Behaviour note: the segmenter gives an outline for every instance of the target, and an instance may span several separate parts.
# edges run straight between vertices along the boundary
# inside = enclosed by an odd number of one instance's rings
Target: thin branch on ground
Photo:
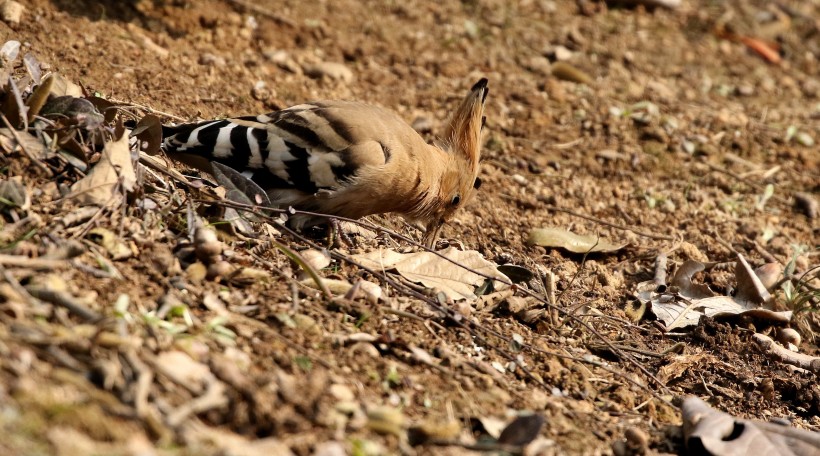
[[[606,221],[602,219],[584,214],[568,209],[549,204],[545,204],[544,207],[549,210],[561,212],[577,217],[581,218],[606,226],[621,230],[633,232],[635,234],[644,237],[657,240],[664,240],[671,241],[675,240],[675,236],[655,234],[642,231],[635,228]]]

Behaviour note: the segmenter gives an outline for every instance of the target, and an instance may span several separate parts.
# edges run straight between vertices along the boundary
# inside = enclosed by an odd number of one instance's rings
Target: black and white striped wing
[[[386,157],[381,154],[373,159],[365,152],[373,140],[367,137],[366,115],[361,115],[364,105],[341,102],[298,105],[284,110],[257,116],[250,116],[169,127],[164,132],[163,148],[170,155],[181,154],[198,156],[222,163],[242,173],[268,191],[277,189],[296,190],[305,194],[314,194],[320,190],[335,190],[354,177],[358,167],[364,164],[383,164]],[[355,115],[345,116],[346,112]]]

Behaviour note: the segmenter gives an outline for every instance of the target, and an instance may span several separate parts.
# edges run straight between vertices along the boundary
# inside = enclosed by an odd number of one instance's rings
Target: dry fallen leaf
[[[394,269],[405,278],[444,293],[448,299],[476,299],[474,288],[483,283],[485,279],[484,275],[498,279],[494,284],[497,290],[505,288],[509,279],[498,271],[495,264],[486,260],[476,251],[461,251],[452,247],[436,253],[425,251],[405,254],[389,250],[379,250],[356,256],[357,261],[370,268],[377,270],[383,270]]]
[[[685,442],[688,449],[701,449],[701,454],[722,455],[773,454],[784,455],[811,455],[820,453],[820,438],[817,433],[774,423],[741,419],[713,409],[701,399],[690,395],[681,404]]]
[[[24,184],[21,176],[14,176],[7,180],[0,180],[0,209],[13,208],[18,208],[23,211],[28,211],[31,206],[31,199],[28,191]]]
[[[527,243],[531,245],[537,245],[547,247],[555,247],[562,248],[574,253],[612,252],[622,249],[627,244],[615,244],[601,237],[590,235],[579,235],[563,229],[555,228],[541,228],[532,230],[528,238]]]
[[[518,417],[509,424],[502,432],[498,438],[499,443],[518,446],[523,446],[534,440],[538,435],[545,422],[545,418],[539,414],[533,414],[529,415],[523,415]]]
[[[654,280],[637,284],[636,295],[640,302],[647,304],[648,308],[663,322],[667,330],[696,325],[702,316],[715,316],[745,314],[774,321],[786,323],[791,319],[792,311],[777,312],[763,307],[772,299],[765,287],[743,257],[738,255],[735,275],[737,282],[737,292],[735,296],[717,295],[706,286],[692,282],[692,277],[698,272],[705,270],[705,264],[690,260],[686,261],[677,271],[671,282],[671,287],[660,287]]]
[[[106,143],[100,160],[85,177],[74,184],[70,197],[76,198],[80,204],[89,205],[106,205],[114,202],[118,186],[118,182],[122,181],[122,190],[129,192],[133,190],[136,184],[136,176],[131,159],[131,154],[129,146],[129,137],[126,130],[119,138],[113,141]]]

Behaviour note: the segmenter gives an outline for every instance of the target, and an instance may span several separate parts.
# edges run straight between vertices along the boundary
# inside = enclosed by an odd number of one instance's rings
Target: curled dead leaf
[[[153,114],[149,114],[141,118],[132,132],[131,136],[135,137],[141,142],[139,149],[150,155],[155,155],[159,153],[162,141],[162,126],[159,117]]]
[[[696,325],[702,316],[724,316],[742,314],[777,322],[788,323],[792,315],[791,311],[774,311],[764,306],[771,301],[771,295],[743,257],[738,255],[735,273],[737,284],[737,293],[733,296],[717,295],[704,285],[695,283],[692,279],[695,273],[705,270],[706,264],[689,260],[680,267],[671,282],[671,287],[660,286],[652,280],[638,284],[635,294],[638,300],[642,303],[663,322],[667,330]]]
[[[128,135],[124,132],[119,138],[106,143],[100,159],[86,176],[78,181],[71,187],[72,193],[68,196],[76,199],[80,204],[105,206],[114,203],[117,196],[134,189],[137,180],[131,157]],[[117,192],[120,187],[123,191]]]

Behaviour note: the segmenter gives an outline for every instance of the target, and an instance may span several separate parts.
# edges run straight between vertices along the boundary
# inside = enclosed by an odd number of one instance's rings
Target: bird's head
[[[451,217],[454,212],[465,205],[480,186],[482,181],[478,178],[482,130],[485,118],[483,114],[485,101],[489,92],[487,78],[481,78],[472,88],[451,117],[440,147],[447,153],[447,161],[438,190],[437,203],[430,213],[423,241],[426,246],[432,249],[442,225]]]

